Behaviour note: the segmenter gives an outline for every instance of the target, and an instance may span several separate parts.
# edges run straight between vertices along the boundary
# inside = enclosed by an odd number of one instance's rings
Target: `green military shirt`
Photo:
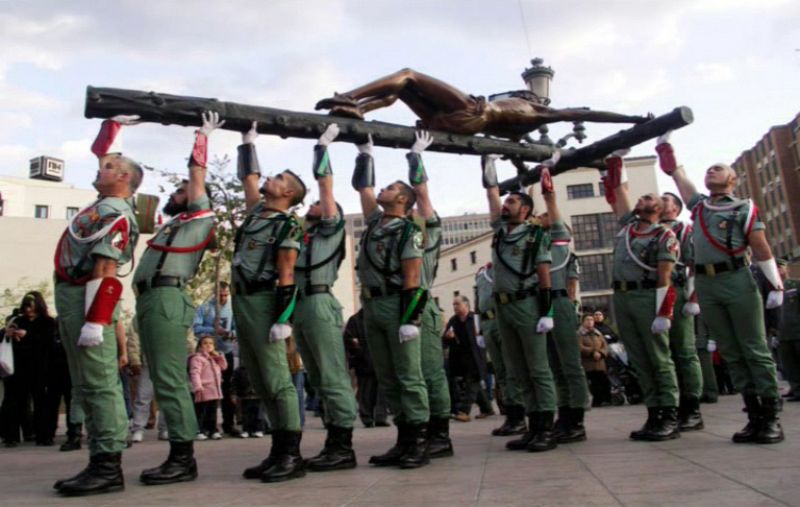
[[[418,226],[406,218],[393,217],[385,223],[381,223],[384,214],[380,209],[376,209],[367,218],[368,227],[363,236],[357,262],[357,272],[362,286],[385,288],[386,282],[397,287],[402,286],[403,278],[401,267],[401,260],[423,258],[423,236]]]
[[[632,213],[627,213],[619,221],[623,227],[618,235],[614,250],[613,275],[613,281],[639,282],[645,279],[655,281],[657,277],[656,269],[659,261],[665,261],[676,262],[679,254],[679,244],[672,230],[660,223],[652,224],[640,233],[635,230],[638,220]]]
[[[782,341],[791,341],[800,340],[800,292],[797,291],[800,289],[800,281],[796,280],[788,279],[784,281],[784,301],[781,310],[781,321],[779,333],[779,339]]]
[[[421,279],[421,286],[426,289],[430,289],[434,282],[438,266],[442,237],[442,231],[441,220],[435,212],[433,216],[426,220],[424,234],[424,246],[423,261]]]
[[[301,289],[307,285],[323,285],[332,286],[338,276],[339,261],[344,254],[343,243],[345,236],[345,223],[343,218],[338,212],[334,217],[322,217],[319,222],[308,227],[305,232],[304,240],[300,246],[300,250],[295,267],[295,279],[297,284]],[[314,269],[307,270],[308,266]]]
[[[552,259],[552,263],[550,271],[551,275],[551,287],[555,290],[561,290],[566,289],[568,279],[577,279],[579,276],[579,267],[577,259],[571,252],[569,246],[571,239],[571,235],[566,225],[561,219],[552,223],[549,230],[552,242],[551,251]]]
[[[278,249],[293,249],[299,251],[303,232],[296,216],[287,212],[267,209],[262,201],[257,204],[247,217],[237,233],[237,238],[232,265],[234,271],[247,282],[265,281],[276,277],[276,255]]]
[[[189,281],[196,273],[205,251],[212,241],[215,224],[215,217],[211,209],[211,203],[208,195],[204,194],[188,205],[187,213],[183,213],[174,217],[163,225],[148,243],[148,247],[142,256],[134,275],[134,283],[149,280],[155,276],[169,276],[178,277],[185,281]],[[196,251],[182,252],[170,252],[161,250],[157,247],[163,247],[181,249],[191,249],[195,247],[200,247]],[[163,262],[160,271],[157,265]]]
[[[67,281],[87,280],[92,273],[96,258],[100,256],[114,260],[121,266],[132,259],[139,233],[133,209],[133,200],[114,197],[106,197],[98,200],[83,210],[72,219],[58,243],[56,259],[56,270],[60,279]]]
[[[495,234],[493,240],[493,263],[495,275],[495,292],[513,292],[532,288],[539,282],[536,273],[536,266],[541,263],[551,263],[550,244],[550,237],[540,226],[529,222],[525,222],[516,226],[512,231],[508,233],[508,221],[500,217],[491,224]],[[529,250],[528,266],[524,266],[526,250]],[[539,240],[536,246],[536,239],[538,235]],[[530,241],[530,250],[527,248]]]
[[[494,270],[493,266],[489,266],[489,267],[482,269],[476,277],[476,282],[478,301],[478,312],[483,313],[495,309],[495,301],[493,297],[494,285],[493,281],[494,275]]]
[[[681,221],[677,220],[663,220],[660,222],[672,230],[679,242],[680,248],[678,259],[673,269],[672,276],[673,283],[681,286],[685,285],[688,275],[687,266],[693,262],[692,226]]]
[[[757,207],[748,199],[740,199],[727,195],[717,198],[712,202],[707,196],[697,193],[688,201],[688,206],[692,211],[696,230],[693,236],[694,260],[696,264],[712,264],[729,261],[731,257],[743,257],[748,244],[747,236],[752,231],[765,229],[765,224],[759,219]],[[729,234],[731,249],[728,250],[727,242]],[[717,209],[709,209],[712,205]]]

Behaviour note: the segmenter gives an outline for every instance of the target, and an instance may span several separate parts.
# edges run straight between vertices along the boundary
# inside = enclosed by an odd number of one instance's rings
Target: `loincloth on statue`
[[[428,120],[423,122],[425,127],[432,130],[439,130],[452,133],[470,135],[482,132],[486,127],[489,122],[487,111],[487,102],[484,96],[474,96],[470,95],[470,99],[466,107],[458,110],[446,113],[437,113]]]

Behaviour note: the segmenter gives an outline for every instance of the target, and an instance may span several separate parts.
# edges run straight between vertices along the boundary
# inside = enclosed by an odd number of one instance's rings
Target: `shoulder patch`
[[[417,229],[412,234],[412,239],[414,248],[419,250],[423,249],[424,244],[424,240],[423,235],[421,231]]]

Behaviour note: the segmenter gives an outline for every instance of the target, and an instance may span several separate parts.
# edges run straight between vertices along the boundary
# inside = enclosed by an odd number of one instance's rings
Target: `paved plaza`
[[[273,485],[241,479],[241,470],[263,459],[270,439],[227,439],[196,443],[200,475],[197,482],[155,487],[142,486],[137,480],[140,469],[158,464],[166,454],[167,444],[153,440],[156,432],[148,431],[147,440],[124,453],[123,463],[128,488],[122,493],[72,499],[59,497],[50,487],[54,481],[77,471],[87,461],[86,451],[62,453],[53,448],[25,446],[0,450],[0,506],[46,505],[83,506],[269,506],[367,506],[374,507],[443,505],[462,506],[714,506],[737,507],[800,505],[800,404],[787,403],[783,415],[786,443],[766,446],[731,444],[730,435],[742,426],[744,419],[739,396],[726,396],[716,405],[703,405],[707,429],[667,443],[641,443],[628,440],[628,433],[642,422],[644,408],[640,406],[604,408],[587,412],[588,442],[561,446],[555,451],[539,454],[505,451],[506,438],[490,437],[487,433],[502,420],[496,416],[485,420],[451,424],[456,456],[417,470],[377,469],[366,464],[369,455],[383,451],[393,442],[393,428],[358,429],[353,437],[361,466],[351,471],[309,474],[303,479]],[[302,446],[305,457],[317,453],[325,437],[319,419],[309,416]]]

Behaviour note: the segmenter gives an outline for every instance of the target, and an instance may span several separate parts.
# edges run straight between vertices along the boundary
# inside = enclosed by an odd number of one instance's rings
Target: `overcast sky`
[[[475,1],[461,0],[174,1],[0,1],[0,175],[26,176],[28,159],[46,153],[66,160],[66,181],[88,189],[97,167],[89,148],[101,121],[82,118],[86,85],[151,90],[311,112],[316,101],[404,67],[412,67],[480,96],[524,87],[520,75],[532,56],[541,56],[556,72],[551,94],[554,107],[582,106],[630,114],[665,113],[682,104],[692,107],[696,121],[673,136],[679,157],[699,182],[703,169],[715,161],[733,162],[742,151],[752,146],[770,126],[788,122],[800,108],[800,1],[790,0]],[[485,211],[477,157],[426,153],[434,203],[442,215]],[[191,128],[141,125],[124,130],[126,153],[144,163],[164,169],[183,170],[193,137]],[[261,136],[257,144],[263,172],[296,167],[309,181],[313,141]],[[348,182],[356,149],[343,143],[331,148],[337,196],[347,212],[357,212],[357,200]],[[406,176],[404,151],[378,148],[375,153],[378,185]],[[240,135],[222,130],[211,137],[209,153],[234,155]],[[369,117],[413,126],[416,117],[400,102],[391,108],[371,113]],[[618,130],[621,126],[588,124],[588,143]],[[652,155],[653,141],[636,147],[631,155]],[[552,126],[553,139],[568,132],[572,125]],[[142,189],[153,192],[158,184],[150,177]],[[502,167],[502,178],[514,174],[510,165]]]

